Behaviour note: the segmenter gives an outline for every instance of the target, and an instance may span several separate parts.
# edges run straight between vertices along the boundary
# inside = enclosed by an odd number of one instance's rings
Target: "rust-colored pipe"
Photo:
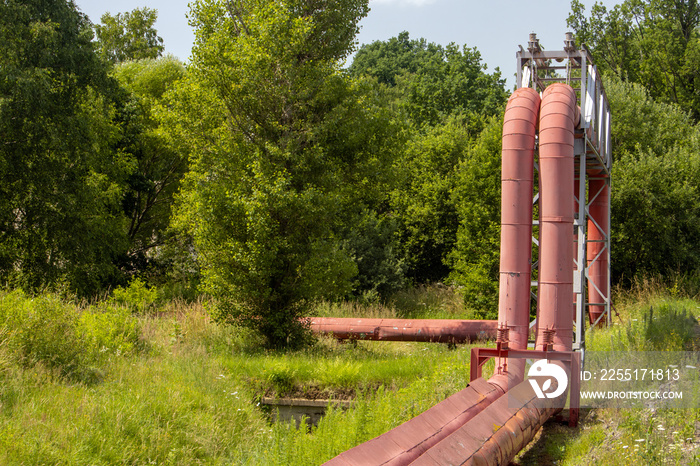
[[[528,340],[531,266],[532,206],[534,153],[540,98],[536,91],[528,88],[520,88],[511,95],[505,111],[502,144],[502,220],[499,307],[499,325],[509,328],[509,346],[514,349],[526,349]],[[468,387],[418,416],[382,435],[342,453],[325,464],[329,466],[364,465],[389,465],[396,466],[409,464],[430,448],[446,438],[504,394],[507,390],[523,380],[525,361],[512,359],[506,362],[502,360],[497,361],[500,372],[491,377],[487,383],[482,379],[474,380]]]
[[[563,407],[564,398],[546,400],[538,399],[529,382],[525,381],[510,390],[507,395],[501,397],[451,435],[426,452],[410,465],[416,466],[469,465],[507,465],[523,447],[529,443],[546,420]]]
[[[609,232],[609,219],[608,214],[610,206],[610,191],[608,181],[603,173],[589,173],[589,190],[590,196],[595,196],[589,207],[589,218],[587,228],[587,256],[589,280],[588,289],[589,303],[589,319],[591,324],[595,323],[605,311],[605,296],[609,296],[609,267],[608,254],[604,251],[605,245],[604,241]],[[599,326],[607,323],[601,319]]]
[[[309,318],[310,328],[314,333],[331,335],[338,339],[396,341],[436,342],[445,343],[466,343],[476,340],[496,339],[497,321],[491,320],[416,319],[369,319],[313,317]]]
[[[511,96],[505,110],[502,141],[501,249],[500,254],[499,299],[499,326],[508,328],[509,347],[515,349],[527,349],[529,327],[532,233],[532,204],[534,172],[534,152],[540,102],[540,97],[535,90],[528,88],[519,88]],[[498,359],[496,363],[496,374],[488,381],[498,386],[505,392],[510,387],[523,380],[525,361],[513,359],[508,362]],[[501,370],[507,362],[507,372]]]
[[[574,214],[576,215],[579,211],[580,206],[579,202],[580,188],[580,180],[575,178],[573,191],[574,195]],[[578,235],[579,233],[577,228],[573,228],[573,257],[576,258],[578,257]],[[575,293],[574,293],[572,305],[572,321],[576,321],[577,298]],[[582,263],[577,266],[580,267],[585,267]],[[585,203],[585,198],[581,201]]]
[[[342,453],[324,464],[328,466],[364,466],[368,465],[401,466],[409,464],[481,412],[493,402],[502,397],[500,389],[480,378],[471,382],[466,388],[444,400],[418,416],[381,435]]]
[[[575,92],[567,84],[555,83],[546,88],[543,94],[540,112],[539,136],[540,188],[540,226],[539,301],[536,344],[538,350],[550,342],[554,351],[571,351],[573,326],[572,316],[573,290],[573,252],[572,241],[574,202],[574,131],[580,117]]]

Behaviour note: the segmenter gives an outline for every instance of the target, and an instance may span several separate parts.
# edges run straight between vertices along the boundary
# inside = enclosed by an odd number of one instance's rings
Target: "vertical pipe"
[[[536,343],[538,350],[545,341],[545,331],[553,331],[553,349],[557,351],[572,351],[573,327],[572,315],[573,291],[573,252],[572,241],[574,202],[574,128],[578,124],[579,116],[575,93],[571,87],[565,84],[556,83],[551,85],[544,91],[540,111],[539,138],[540,186],[540,234],[539,305],[537,321],[538,325]]]
[[[580,205],[579,201],[580,197],[580,179],[582,176],[585,180],[585,170],[579,168],[579,178],[574,178],[574,215],[578,217],[580,222]],[[579,228],[574,227],[573,232],[573,257],[576,265],[574,273],[575,274],[585,265],[581,262],[578,262],[578,244]],[[573,321],[576,322],[577,297],[577,293],[576,287],[574,287],[573,306]],[[577,282],[575,278],[573,282]]]
[[[534,153],[540,98],[537,92],[529,88],[520,88],[511,95],[506,108],[504,119],[502,142],[501,246],[500,253],[499,304],[499,327],[507,326],[509,330],[509,348],[526,349],[528,340],[531,267],[532,201],[534,170]],[[524,360],[512,360],[508,362],[506,377],[496,376],[488,381],[499,386],[506,391],[509,383],[524,379]],[[498,360],[496,366],[502,368],[506,361]]]
[[[509,347],[515,349],[527,349],[529,325],[531,263],[532,207],[535,138],[540,106],[540,95],[531,88],[520,88],[511,95],[504,116],[502,143],[502,186],[500,279],[498,324],[509,328]],[[417,459],[423,452],[448,436],[475,416],[510,389],[523,381],[525,361],[521,359],[496,360],[497,367],[503,369],[489,379],[487,384],[482,378],[472,382],[466,389],[392,430],[345,452],[324,464],[338,465],[381,464],[394,466],[405,465]],[[444,424],[446,413],[451,420]]]
[[[589,217],[587,231],[587,256],[589,280],[588,288],[589,300],[589,320],[592,325],[605,311],[605,301],[609,297],[608,254],[604,251],[606,239],[609,235],[609,219],[608,214],[610,206],[610,191],[608,181],[603,174],[590,174],[589,185],[590,196],[595,196],[589,207]],[[599,325],[606,325],[605,321],[601,319]]]

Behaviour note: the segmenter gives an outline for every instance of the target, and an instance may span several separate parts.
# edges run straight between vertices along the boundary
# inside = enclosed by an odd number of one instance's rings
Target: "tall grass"
[[[422,343],[359,342],[355,346],[324,338],[308,349],[272,353],[248,330],[211,323],[205,302],[155,304],[144,309],[114,304],[77,305],[52,295],[34,296],[5,292],[0,298],[0,464],[197,464],[306,465],[320,464],[341,452],[392,428],[459,390],[468,383],[470,346],[450,349],[444,345]],[[566,428],[557,434],[556,424],[548,424],[546,435],[522,459],[520,464],[553,463],[580,464],[584,461],[595,464],[697,464],[699,410],[613,411],[600,409],[593,412],[577,431]],[[688,330],[698,315],[698,303],[690,298],[673,296],[672,287],[665,287],[663,293],[651,293],[642,302],[620,300],[618,326],[589,333],[589,348],[602,349],[611,342],[635,349],[690,347],[695,339]],[[327,397],[354,396],[352,409],[331,408],[316,426],[275,423],[259,403],[263,395],[283,396],[305,392]],[[356,316],[365,314],[407,316],[459,316],[459,297],[433,301],[424,294],[412,310],[406,305],[325,305],[329,314],[339,307]],[[70,375],[81,373],[76,367],[89,367],[100,375],[93,379]]]
[[[404,289],[394,293],[384,302],[374,302],[346,301],[338,303],[323,302],[318,304],[313,311],[316,316],[325,317],[399,318],[414,319],[473,319],[473,312],[466,308],[463,295],[460,290],[454,287],[436,284]]]
[[[443,345],[412,343],[360,342],[356,345],[341,344],[331,339],[320,340],[315,346],[298,351],[270,352],[247,330],[211,323],[206,310],[207,302],[187,304],[181,302],[138,308],[125,303],[77,305],[51,295],[31,297],[18,293],[6,293],[0,305],[3,313],[0,322],[0,464],[258,464],[262,465],[319,464],[351,447],[391,428],[467,385],[469,348],[449,349]],[[305,390],[327,397],[355,396],[355,406],[347,411],[332,409],[317,426],[274,423],[259,403],[263,394],[280,396]],[[74,376],[77,367],[89,367],[101,375],[93,380]],[[42,341],[41,348],[27,344]],[[34,334],[29,340],[19,335]]]
[[[585,464],[625,465],[634,464],[663,465],[700,465],[700,406],[687,408],[664,408],[652,407],[633,409],[621,409],[601,408],[588,411],[577,430],[549,423],[545,426],[542,436],[517,458],[519,464],[549,464],[574,465]],[[680,276],[665,279],[657,278],[637,279],[630,290],[618,288],[613,294],[617,315],[613,316],[613,326],[603,329],[594,329],[587,334],[586,346],[589,351],[698,351],[700,347],[700,333],[698,326],[700,307],[695,280],[691,277]],[[696,400],[697,393],[683,394]]]
[[[586,345],[588,349],[600,351],[692,351],[700,349],[698,330],[698,319],[700,315],[700,303],[695,294],[694,281],[687,278],[678,277],[678,281],[658,278],[645,278],[635,280],[631,289],[625,290],[619,288],[613,293],[614,310],[615,314],[612,318],[612,327],[603,330],[597,329],[588,332]]]
[[[108,358],[134,354],[143,348],[143,343],[140,339],[138,323],[125,309],[104,304],[85,307],[72,304],[53,294],[45,294],[38,296],[29,296],[20,291],[0,292],[0,326],[5,328],[5,341],[3,345],[16,361],[28,368],[40,365],[59,377],[82,382],[96,382],[101,376],[98,366]]]

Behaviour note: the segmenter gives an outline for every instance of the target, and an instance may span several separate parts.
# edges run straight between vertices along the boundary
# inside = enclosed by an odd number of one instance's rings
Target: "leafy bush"
[[[82,309],[66,302],[56,295],[48,294],[30,297],[19,290],[0,294],[0,328],[6,327],[5,345],[11,357],[26,368],[39,364],[55,372],[59,377],[74,381],[95,382],[101,378],[100,363],[109,357],[131,354],[140,349],[139,329],[136,320],[130,316],[127,310],[104,305],[86,309]]]
[[[112,304],[116,304],[124,306],[133,312],[144,313],[152,308],[158,299],[158,292],[153,288],[148,287],[140,278],[134,278],[127,287],[117,287],[113,292],[108,302]]]
[[[72,308],[66,305],[55,295],[47,295],[31,299],[18,290],[4,295],[0,301],[0,322],[10,328],[9,348],[23,365],[30,366],[41,363],[52,369],[58,370],[59,374],[70,378],[87,376],[88,364],[88,357],[82,350],[83,345],[78,330],[78,313]]]
[[[84,339],[86,350],[99,353],[99,359],[112,355],[118,356],[125,355],[131,355],[143,349],[143,344],[140,338],[140,329],[138,321],[124,308],[104,304],[93,308],[88,311],[80,313],[78,320],[78,328]]]

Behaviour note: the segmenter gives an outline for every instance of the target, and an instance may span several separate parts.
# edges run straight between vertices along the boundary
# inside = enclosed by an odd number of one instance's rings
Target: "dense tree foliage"
[[[169,140],[156,116],[165,111],[161,103],[168,88],[185,73],[183,65],[171,58],[124,63],[114,68],[100,57],[89,20],[77,10],[72,1],[3,2],[0,29],[2,43],[0,47],[0,129],[4,143],[0,147],[0,205],[0,274],[3,281],[29,289],[62,285],[82,295],[94,295],[103,289],[126,281],[129,276],[146,271],[155,255],[154,248],[163,244],[174,193],[185,170],[185,154]]]
[[[101,24],[94,25],[100,54],[105,60],[115,63],[131,60],[136,60],[150,58],[154,59],[160,57],[164,49],[163,39],[157,35],[154,25],[157,19],[157,10],[145,7],[137,8],[130,12],[120,13],[113,15],[106,13],[101,16]]]
[[[90,24],[85,16],[78,13],[72,3],[57,1],[7,1],[0,6],[0,132],[3,142],[0,147],[0,272],[3,278],[31,288],[62,281],[83,292],[93,290],[111,279],[116,272],[115,260],[127,247],[120,208],[121,182],[129,169],[120,154],[110,150],[118,135],[111,123],[115,110],[106,97],[113,89],[105,67],[94,52]]]
[[[190,223],[204,267],[206,288],[219,299],[220,319],[249,325],[264,334],[273,347],[294,341],[301,330],[299,318],[311,299],[343,295],[350,291],[357,268],[348,248],[339,235],[343,225],[341,216],[363,184],[370,185],[381,164],[371,140],[362,140],[367,131],[350,132],[371,123],[372,102],[363,98],[340,72],[339,65],[351,49],[359,19],[367,13],[367,1],[335,0],[260,2],[250,0],[238,3],[202,1],[193,4],[192,21],[197,33],[192,59],[190,88],[184,98],[196,104],[192,110],[184,108],[196,141],[192,167],[183,196],[182,217]],[[209,127],[200,132],[203,120]]]
[[[185,74],[185,66],[172,56],[159,59],[146,59],[124,62],[116,66],[113,73],[125,91],[120,101],[119,122],[122,133],[116,148],[128,157],[130,167],[122,200],[123,213],[128,219],[127,235],[129,242],[129,249],[124,267],[132,272],[165,265],[159,263],[155,249],[164,246],[170,237],[169,226],[174,196],[187,169],[187,155],[184,145],[174,140],[164,126],[169,123],[166,118],[168,93]]]
[[[444,125],[435,126],[414,134],[400,158],[397,173],[400,177],[391,195],[391,204],[400,222],[400,241],[407,268],[406,273],[409,278],[418,283],[444,281],[451,270],[446,259],[454,247],[460,218],[452,194],[457,187],[456,168],[464,158],[471,142],[471,136],[465,126],[464,118],[454,117],[447,120]]]
[[[614,279],[627,283],[636,276],[666,274],[670,272],[692,273],[700,267],[700,156],[700,128],[678,106],[655,102],[641,85],[610,78],[606,82],[606,89],[614,115],[613,126],[616,159],[613,166],[612,215],[612,264]]]
[[[417,126],[438,124],[451,115],[491,115],[499,112],[505,100],[504,81],[500,76],[498,68],[494,74],[485,74],[486,65],[481,62],[481,55],[475,48],[459,47],[453,42],[445,47],[422,39],[410,40],[408,31],[384,42],[379,41],[360,47],[349,70],[354,76],[371,76],[383,84],[395,88],[402,107]]]
[[[456,207],[459,221],[455,247],[450,251],[448,256],[452,281],[463,287],[466,305],[485,318],[497,319],[498,302],[500,235],[501,163],[501,150],[502,118],[492,118],[478,137],[474,144],[468,148],[463,159],[456,168],[456,184],[451,196]]]
[[[391,195],[390,207],[398,219],[400,244],[406,276],[415,283],[442,281],[447,279],[452,269],[449,257],[455,246],[460,219],[455,199],[452,195],[457,186],[457,168],[463,160],[468,149],[483,128],[488,118],[501,113],[507,96],[499,71],[488,75],[477,49],[450,44],[446,47],[420,39],[411,39],[406,31],[384,42],[379,41],[360,47],[349,70],[353,76],[368,76],[376,80],[393,103],[396,114],[405,120],[410,129],[409,139],[396,164],[396,185]]]
[[[567,24],[574,29],[577,41],[588,45],[591,50],[596,64],[605,73],[610,73],[625,81],[641,84],[653,98],[663,102],[674,103],[691,112],[696,122],[700,116],[700,76],[697,71],[700,67],[700,3],[696,0],[627,0],[610,10],[598,3],[592,7],[590,17],[585,17],[585,8],[579,0],[573,0],[571,13]]]

